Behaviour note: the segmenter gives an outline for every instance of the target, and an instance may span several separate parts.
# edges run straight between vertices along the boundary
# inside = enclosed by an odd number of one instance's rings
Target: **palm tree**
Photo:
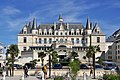
[[[49,55],[49,77],[51,77],[51,60],[53,64],[54,64],[58,62],[57,58],[58,56],[57,52],[52,49],[51,49],[47,51],[46,51]],[[52,56],[52,61],[51,59]]]
[[[14,65],[15,57],[17,57],[19,52],[18,45],[14,44],[11,44],[9,48],[11,56],[12,68],[12,76],[14,76]]]
[[[94,80],[95,78],[95,53],[100,52],[101,52],[100,49],[99,45],[97,46],[89,46],[87,51],[85,52],[87,52],[86,55],[88,58],[93,58],[93,71],[94,69],[93,73],[94,72],[93,76],[94,74]]]
[[[43,59],[46,55],[46,53],[44,52],[38,52],[38,57],[40,57],[42,62],[42,67],[43,65],[44,59]]]

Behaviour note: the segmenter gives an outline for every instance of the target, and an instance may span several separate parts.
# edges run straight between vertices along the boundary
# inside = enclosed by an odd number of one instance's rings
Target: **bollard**
[[[24,80],[24,71],[22,75],[22,80]]]
[[[42,70],[42,80],[44,80],[44,72]]]
[[[4,72],[3,70],[3,80],[5,80],[6,74],[5,70]]]
[[[85,72],[83,74],[83,80],[87,80],[87,76]]]

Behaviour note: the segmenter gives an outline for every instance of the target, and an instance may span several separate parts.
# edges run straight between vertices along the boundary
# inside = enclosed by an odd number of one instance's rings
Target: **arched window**
[[[58,32],[56,32],[56,35],[58,35]]]
[[[65,32],[65,35],[67,35],[67,32]]]
[[[46,45],[47,41],[47,40],[48,39],[44,38],[44,42]]]
[[[26,30],[25,32],[24,30],[24,34],[27,34]]]
[[[71,41],[74,45],[74,38],[71,38]]]
[[[49,38],[49,43],[52,43],[52,38]]]
[[[42,43],[41,38],[39,38],[39,43]]]
[[[61,34],[62,36],[62,31]]]
[[[74,35],[74,33],[71,34]]]
[[[77,38],[76,41],[77,44],[79,44],[79,38]]]
[[[60,43],[63,43],[63,39],[60,39]]]

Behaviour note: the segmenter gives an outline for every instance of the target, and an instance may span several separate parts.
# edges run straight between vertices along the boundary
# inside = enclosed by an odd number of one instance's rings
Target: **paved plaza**
[[[6,77],[6,79],[4,80],[22,80],[22,76],[16,76],[12,77]],[[33,76],[29,76],[29,77],[23,79],[26,80],[41,80]],[[0,80],[2,80],[2,77],[0,77]]]
[[[6,77],[5,80],[22,80],[22,76],[15,76],[13,77]],[[30,76],[26,78],[23,79],[26,80],[42,80],[38,77],[34,76]],[[77,80],[83,80],[83,77],[77,77]],[[87,77],[87,80],[98,80],[96,79],[92,79],[89,77]],[[0,75],[0,80],[2,80],[2,77]],[[55,80],[53,79],[46,79],[49,80]]]

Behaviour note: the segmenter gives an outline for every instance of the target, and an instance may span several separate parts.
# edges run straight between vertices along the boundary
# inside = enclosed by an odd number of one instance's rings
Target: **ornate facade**
[[[58,21],[59,22],[55,22],[52,24],[43,24],[37,25],[35,17],[32,24],[30,21],[29,24],[25,25],[18,35],[18,45],[20,52],[20,56],[21,54],[21,52],[30,51],[30,50],[34,52],[33,53],[37,52],[38,51],[44,50],[48,50],[52,48],[53,48],[57,51],[59,55],[64,55],[69,54],[70,51],[74,51],[78,53],[80,57],[78,58],[82,59],[82,58],[85,54],[86,49],[87,49],[90,44],[90,34],[91,36],[91,44],[94,45],[99,45],[102,51],[104,51],[105,47],[105,35],[102,31],[97,23],[96,24],[92,24],[90,21],[90,19],[87,19],[86,26],[84,27],[82,23],[73,23],[75,24],[69,23],[64,23],[64,21],[61,15],[60,14]],[[97,56],[99,56],[102,54],[98,53]],[[38,60],[37,53],[36,53],[36,57]]]

